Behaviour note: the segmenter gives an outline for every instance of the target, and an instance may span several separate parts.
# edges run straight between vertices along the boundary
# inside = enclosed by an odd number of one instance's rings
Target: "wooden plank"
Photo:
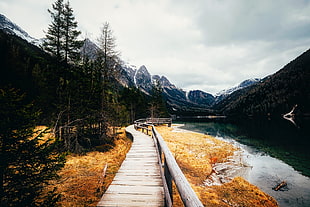
[[[153,175],[160,175],[157,173],[159,172],[153,169],[144,169],[140,171],[139,171],[136,169],[127,169],[129,170],[124,170],[118,171],[121,173],[125,175],[150,175],[148,176]]]
[[[119,207],[123,206],[126,207],[130,206],[141,207],[152,206],[157,207],[164,206],[164,201],[156,197],[152,196],[139,195],[128,196],[128,194],[123,194],[125,195],[119,194],[104,194],[106,195],[102,198],[104,199],[99,202],[97,206],[104,207],[114,207],[118,206]]]
[[[107,202],[104,202],[100,201],[97,206],[104,207],[123,207],[121,206],[128,207],[155,207],[164,206],[164,205],[163,201],[159,200],[154,200],[156,199],[150,200],[144,200],[146,199],[140,200],[136,198],[128,198],[124,197],[119,199],[112,198],[111,200],[107,200]]]
[[[121,174],[116,176],[115,176],[114,180],[121,180],[128,181],[126,180],[136,181],[136,180],[138,181],[147,180],[149,179],[161,181],[161,176],[159,175],[131,175]]]
[[[162,186],[162,182],[161,180],[157,180],[151,179],[153,180],[148,179],[146,180],[114,180],[113,183],[115,185],[124,185],[133,186],[137,185],[141,186],[145,185],[146,186],[160,186],[158,187]]]
[[[156,162],[141,163],[137,162],[132,162],[129,164],[127,164],[123,166],[120,168],[121,170],[124,169],[138,169],[136,170],[150,169],[159,170],[159,166],[154,167],[156,166],[153,165],[158,165],[158,163]],[[139,168],[143,168],[144,169],[139,169]]]
[[[138,186],[124,186],[111,184],[109,188],[109,192],[106,193],[115,193],[124,194],[130,192],[128,193],[135,194],[146,194],[151,195],[156,194],[161,194],[163,193],[162,189],[157,187],[151,186],[143,186],[143,189],[142,187],[137,185]]]
[[[161,202],[159,198],[157,196],[151,195],[132,194],[131,193],[131,197],[130,194],[122,194],[116,193],[118,194],[105,194],[105,199],[109,201],[114,201],[115,203],[115,199],[118,203],[120,199],[122,203],[123,202],[126,201],[126,203],[133,202],[141,202],[141,203],[146,201],[148,203],[154,202],[155,203],[159,203]]]
[[[153,166],[158,164],[158,163],[157,159],[151,158],[146,158],[146,160],[144,160],[138,157],[130,157],[131,161],[129,162],[124,163],[124,166],[140,165],[153,165]]]

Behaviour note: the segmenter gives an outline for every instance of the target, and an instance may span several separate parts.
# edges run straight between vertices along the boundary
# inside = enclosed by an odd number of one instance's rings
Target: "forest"
[[[94,150],[96,146],[102,146],[100,150],[107,150],[114,145],[114,140],[117,135],[116,129],[129,124],[139,118],[151,116],[168,116],[159,85],[154,84],[152,94],[147,95],[134,88],[123,87],[118,81],[120,63],[119,52],[115,50],[115,40],[111,27],[107,22],[103,24],[101,37],[99,37],[100,49],[95,59],[91,59],[85,55],[81,55],[80,50],[84,42],[79,39],[80,32],[69,2],[65,3],[61,0],[57,0],[48,11],[51,17],[51,23],[48,28],[42,49],[14,35],[8,34],[0,29],[0,115],[1,119],[0,134],[0,154],[1,158],[0,171],[1,186],[0,188],[1,206],[52,206],[58,200],[58,195],[51,191],[46,197],[39,199],[44,185],[47,181],[57,177],[57,170],[61,169],[64,163],[65,155],[69,153],[83,153]],[[51,130],[57,139],[41,140],[46,130]],[[48,129],[41,131],[35,130],[35,126],[48,125]]]

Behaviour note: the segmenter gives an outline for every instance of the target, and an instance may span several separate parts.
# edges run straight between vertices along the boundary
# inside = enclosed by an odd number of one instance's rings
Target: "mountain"
[[[215,98],[213,95],[200,90],[191,90],[193,91],[189,91],[189,93],[187,95],[188,100],[192,102],[203,106],[210,107],[214,104]]]
[[[4,15],[0,14],[0,29],[8,34],[15,35],[25,40],[30,43],[35,45],[39,47],[42,43],[42,41],[34,38],[32,37],[26,32],[17,25],[11,21],[6,17]]]
[[[223,90],[219,92],[215,95],[214,105],[218,104],[230,95],[235,92],[239,90],[243,89],[252,85],[260,81],[262,79],[256,78],[252,78],[254,79],[248,79],[242,82],[238,85],[234,87],[227,89]]]
[[[55,109],[56,104],[54,104],[57,98],[56,93],[59,89],[59,78],[58,74],[63,74],[64,68],[62,65],[57,64],[56,59],[52,57],[41,49],[16,35],[0,29],[0,88],[6,87],[19,89],[23,93],[27,94],[27,99],[31,100],[35,103],[35,107],[42,112],[42,121],[50,118]]]
[[[148,70],[147,69],[143,64],[138,70],[136,70],[134,75],[133,80],[135,84],[136,87],[147,94],[151,94],[152,88],[152,77]]]
[[[164,76],[155,75],[151,75],[148,70],[144,65],[138,68],[135,66],[134,66],[126,64],[122,66],[123,71],[127,72],[127,76],[123,75],[122,79],[126,79],[127,80],[122,82],[128,82],[133,83],[135,87],[139,89],[143,92],[149,95],[153,92],[152,91],[153,84],[157,82],[162,88],[164,93],[164,96],[169,100],[172,98],[183,99],[181,100],[186,101],[186,92],[181,89],[178,88],[174,85]]]
[[[161,86],[163,91],[163,95],[166,101],[168,107],[172,113],[179,113],[199,112],[203,113],[210,112],[210,107],[214,101],[214,97],[210,94],[202,91],[196,90],[187,92],[182,89],[177,87],[169,81],[167,77],[163,76],[155,75],[151,75],[145,66],[141,66],[138,70],[135,66],[129,66],[128,64],[123,66],[123,71],[126,71],[127,75],[122,78],[123,82],[133,82],[135,87],[139,89],[145,93],[149,95],[152,93],[152,85],[157,82]],[[123,80],[126,79],[126,81]]]
[[[302,115],[310,115],[310,50],[308,50],[282,68],[276,73],[265,78],[259,82],[243,89],[234,92],[223,101],[215,107],[224,114],[235,115],[260,116],[279,116],[288,112],[297,104],[297,114]]]
[[[100,49],[97,45],[90,40],[91,39],[86,38],[83,43],[81,50],[80,48],[80,53],[83,58],[86,58],[90,60],[95,60],[98,56],[98,52]]]

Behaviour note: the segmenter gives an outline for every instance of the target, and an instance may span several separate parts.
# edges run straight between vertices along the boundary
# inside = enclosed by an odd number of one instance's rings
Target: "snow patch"
[[[186,95],[185,93],[186,99],[188,101],[189,101],[189,97],[190,91],[185,91]]]
[[[136,77],[138,73],[138,70],[136,70],[133,78],[134,82],[136,88],[138,88]]]

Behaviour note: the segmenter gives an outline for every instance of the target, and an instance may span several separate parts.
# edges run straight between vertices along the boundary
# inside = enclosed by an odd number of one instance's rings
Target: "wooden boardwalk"
[[[140,132],[135,130],[133,124],[125,129],[133,136],[133,142],[132,146],[114,179],[109,187],[101,199],[97,206],[102,207],[111,207],[122,206],[131,207],[146,206],[155,207],[164,206],[164,194],[162,178],[161,177],[158,159],[154,142],[152,138]]]

